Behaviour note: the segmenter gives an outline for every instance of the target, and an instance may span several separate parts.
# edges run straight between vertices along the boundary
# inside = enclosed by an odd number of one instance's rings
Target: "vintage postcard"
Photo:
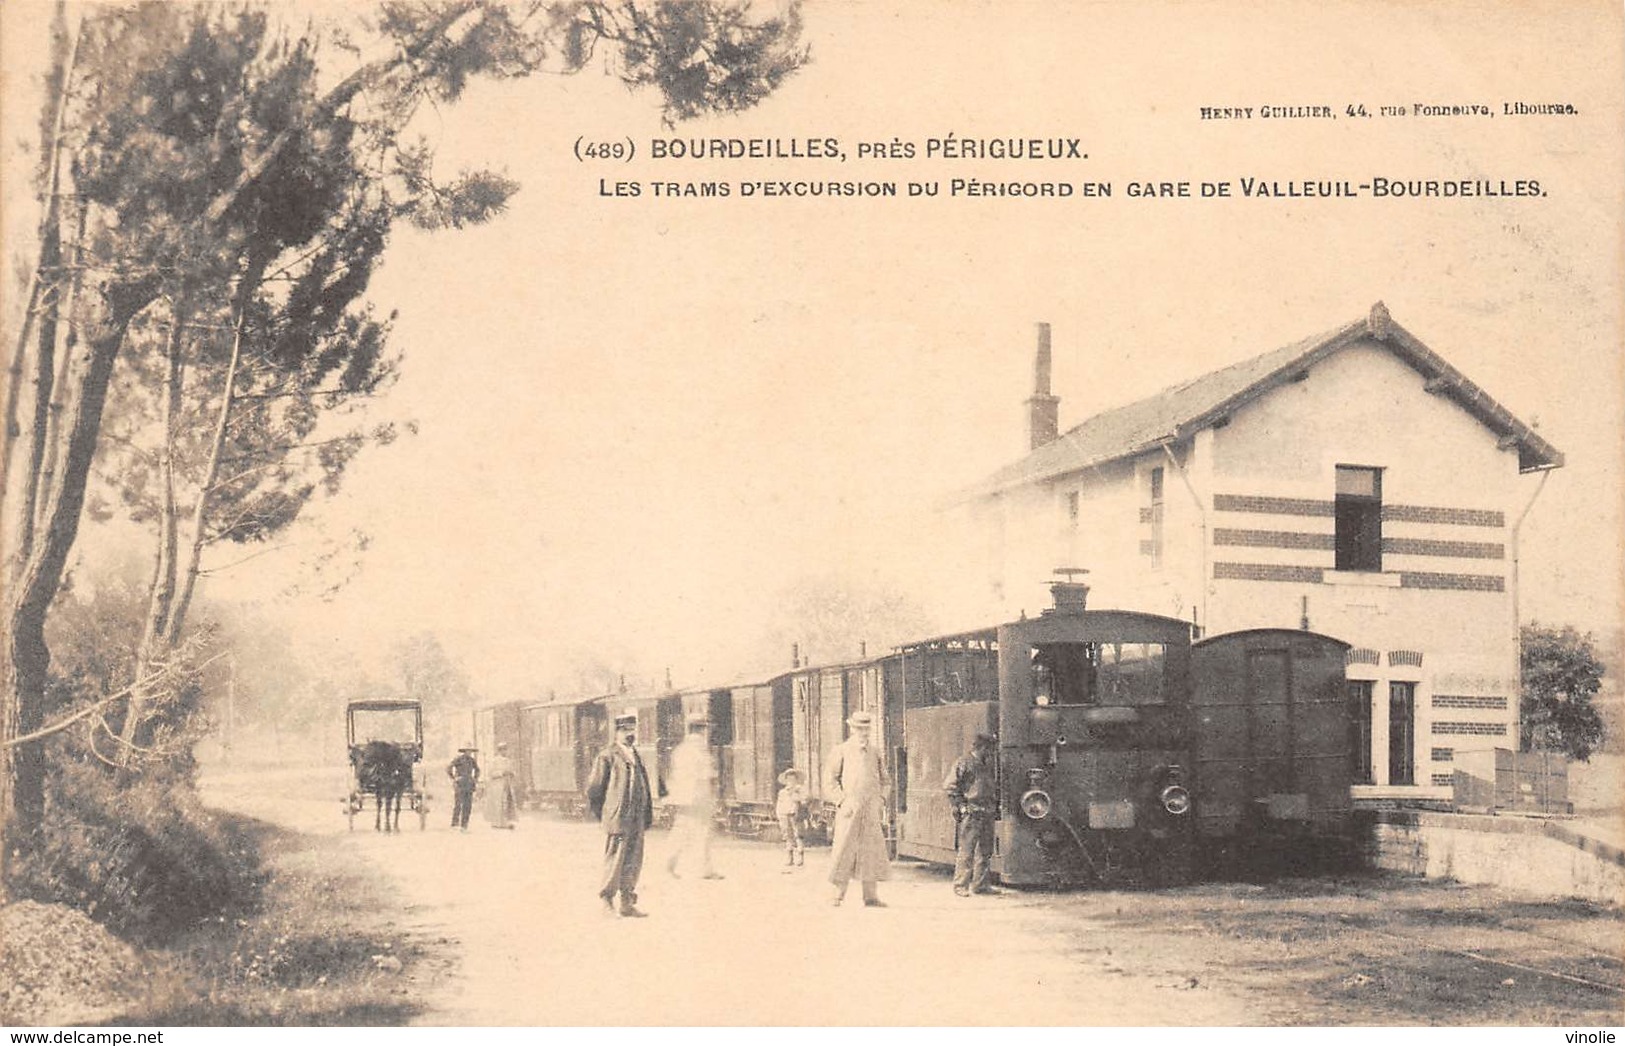
[[[1625,660],[1625,47],[1616,3],[1407,3],[490,0],[104,4],[19,0],[0,10],[6,432],[0,680],[5,859],[0,934],[0,1025],[179,1035],[196,1026],[510,1028],[609,1026],[1559,1027],[1586,1034],[1625,1020]]]

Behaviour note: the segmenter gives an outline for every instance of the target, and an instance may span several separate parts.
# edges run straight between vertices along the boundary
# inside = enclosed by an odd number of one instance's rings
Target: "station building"
[[[1057,399],[1050,392],[1051,349],[1048,325],[1039,324],[1034,395],[1027,401],[1031,451],[968,491],[963,503],[988,554],[984,593],[989,610],[1004,620],[1047,603],[1044,582],[1058,564],[1089,567],[1090,605],[1184,617],[1200,636],[1264,627],[1309,629],[1348,641],[1346,684],[1361,735],[1365,784],[1355,788],[1355,799],[1449,800],[1453,761],[1463,752],[1518,745],[1518,534],[1548,471],[1562,466],[1563,454],[1391,317],[1380,302],[1354,323],[1213,372],[1059,431]]]

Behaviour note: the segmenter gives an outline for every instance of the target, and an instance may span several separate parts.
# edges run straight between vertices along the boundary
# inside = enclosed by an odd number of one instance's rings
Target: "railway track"
[[[1610,955],[1592,950],[1572,958],[1575,962],[1595,961],[1602,965],[1612,965],[1615,976],[1610,982],[1548,968],[1532,963],[1496,957],[1475,949],[1452,947],[1428,940],[1419,935],[1367,928],[1366,932],[1407,945],[1407,954],[1440,952],[1489,966],[1542,976],[1609,993],[1625,998],[1625,967],[1619,955]],[[1573,945],[1573,940],[1520,930],[1506,932]]]

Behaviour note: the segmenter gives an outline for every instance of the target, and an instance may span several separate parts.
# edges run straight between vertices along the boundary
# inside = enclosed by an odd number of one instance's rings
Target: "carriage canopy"
[[[395,744],[422,746],[422,710],[420,702],[408,700],[365,700],[350,702],[347,706],[348,743],[352,746],[373,741],[382,741]]]

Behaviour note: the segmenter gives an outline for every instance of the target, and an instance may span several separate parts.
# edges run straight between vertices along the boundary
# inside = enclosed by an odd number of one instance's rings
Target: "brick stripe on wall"
[[[1434,762],[1449,762],[1453,761],[1454,748],[1442,747],[1434,747],[1431,751],[1431,760]]]
[[[1479,696],[1445,695],[1435,694],[1431,700],[1432,708],[1465,708],[1499,710],[1506,710],[1508,706],[1507,698],[1503,696]]]
[[[1434,721],[1431,726],[1431,732],[1435,735],[1495,736],[1505,736],[1507,724],[1445,721]]]
[[[1216,546],[1251,547],[1327,551],[1335,551],[1335,534],[1325,533],[1226,528],[1215,528],[1213,541]],[[1387,554],[1489,559],[1505,559],[1505,550],[1503,544],[1493,543],[1386,537],[1382,540],[1382,551]]]
[[[1244,512],[1290,515],[1333,517],[1336,512],[1333,501],[1314,499],[1300,499],[1246,495],[1214,494],[1214,508],[1219,511]]]
[[[1382,510],[1383,521],[1434,523],[1497,528],[1505,526],[1503,513],[1499,511],[1428,506],[1414,506],[1394,504],[1385,504]]]
[[[1385,537],[1382,541],[1383,553],[1427,556],[1493,559],[1505,559],[1504,545],[1497,543],[1490,543]]]
[[[1401,588],[1424,589],[1442,589],[1466,591],[1504,592],[1504,580],[1502,576],[1402,571],[1401,575]]]
[[[1292,582],[1297,583],[1321,583],[1323,576],[1322,568],[1267,564],[1224,562],[1215,562],[1214,567],[1214,579],[1225,579]]]
[[[1449,786],[1453,784],[1454,780],[1454,775],[1450,773],[1438,773],[1430,775],[1433,786]]]
[[[1330,533],[1318,533],[1221,528],[1215,528],[1213,541],[1215,545],[1294,549],[1335,550],[1335,535]]]
[[[1335,516],[1335,502],[1331,500],[1275,497],[1258,495],[1214,494],[1213,508],[1218,511],[1321,517]],[[1382,510],[1383,521],[1429,523],[1498,528],[1505,526],[1504,514],[1500,511],[1436,506],[1385,504]]]
[[[1214,563],[1213,574],[1214,579],[1267,581],[1318,584],[1323,581],[1324,569],[1317,567],[1220,561]],[[1501,576],[1419,572],[1400,572],[1401,587],[1415,589],[1497,592],[1504,591],[1504,580]]]

